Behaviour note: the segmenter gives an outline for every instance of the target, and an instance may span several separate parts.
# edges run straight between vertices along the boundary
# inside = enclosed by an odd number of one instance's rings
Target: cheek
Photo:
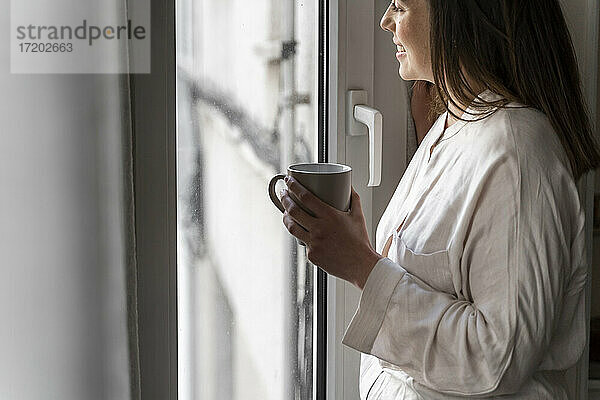
[[[408,21],[405,23],[400,25],[397,33],[400,40],[404,45],[414,51],[420,51],[423,45],[423,41],[420,32],[420,27]]]
[[[402,44],[410,47],[412,42],[411,33],[411,28],[409,24],[405,23],[401,23],[400,25],[399,23],[397,30],[397,34],[399,39]]]
[[[422,15],[413,15],[411,18],[407,18],[400,22],[397,27],[397,34],[399,39],[407,48],[414,61],[417,61],[421,64],[430,64],[429,35],[429,31],[428,20]]]
[[[420,35],[416,36],[411,34],[407,32],[408,36],[404,36],[406,41],[406,45],[409,49],[413,60],[417,61],[421,64],[429,64],[430,54],[428,39],[428,36],[424,36]]]

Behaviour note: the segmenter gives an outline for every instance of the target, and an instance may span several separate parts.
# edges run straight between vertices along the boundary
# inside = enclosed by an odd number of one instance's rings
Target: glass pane
[[[253,400],[312,399],[314,267],[282,223],[282,214],[272,203],[266,190],[271,176],[285,172],[289,163],[316,162],[318,78],[318,1],[264,0],[177,0],[177,82],[178,264],[179,398],[183,400]],[[285,185],[281,181],[276,186],[277,192]]]

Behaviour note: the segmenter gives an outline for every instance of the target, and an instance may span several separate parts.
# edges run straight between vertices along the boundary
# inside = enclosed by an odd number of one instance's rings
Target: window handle
[[[381,182],[382,154],[382,116],[381,112],[366,105],[367,96],[367,92],[363,90],[348,90],[347,105],[350,112],[346,114],[351,118],[347,118],[348,135],[353,136],[359,136],[367,134],[369,139],[369,176],[368,187],[379,186]]]

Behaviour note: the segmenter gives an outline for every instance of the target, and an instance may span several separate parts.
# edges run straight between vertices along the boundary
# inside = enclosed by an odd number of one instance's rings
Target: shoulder
[[[578,203],[577,187],[572,174],[570,164],[562,145],[547,116],[539,110],[524,107],[516,103],[509,103],[506,108],[498,108],[494,113],[479,121],[474,121],[464,138],[464,144],[469,154],[463,158],[472,183],[482,185],[495,185],[499,191],[510,192],[519,202],[526,203],[523,207],[532,208],[540,206],[540,196],[545,197],[551,204],[561,204],[563,209],[570,209]]]
[[[521,173],[540,173],[544,174],[550,172],[570,173],[570,164],[563,147],[548,117],[542,111],[513,102],[502,108],[497,109],[487,117],[479,121],[473,121],[467,140],[469,140],[477,154],[484,159],[495,158],[512,158],[514,163],[518,164]]]
[[[472,186],[489,188],[488,194],[498,201],[503,198],[505,203],[510,203],[509,199],[515,200],[510,204],[518,204],[520,216],[528,226],[537,225],[539,229],[552,218],[566,231],[566,237],[571,237],[578,228],[570,224],[582,225],[582,209],[576,184],[573,178],[569,161],[558,137],[548,117],[542,112],[533,108],[526,108],[519,104],[509,103],[515,107],[499,108],[486,118],[479,121],[474,121],[465,138],[465,145],[469,150],[468,162],[465,166]]]
[[[565,220],[577,220],[580,212],[580,205],[577,187],[572,174],[570,163],[562,145],[548,117],[539,110],[516,103],[511,103],[505,108],[499,108],[492,115],[474,124],[472,135],[469,140],[473,141],[477,154],[474,159],[479,169],[473,164],[474,179],[479,178],[484,181],[496,175],[505,178],[498,181],[503,190],[512,191],[514,196],[525,208],[533,210],[547,204],[553,210],[558,210],[566,215]]]

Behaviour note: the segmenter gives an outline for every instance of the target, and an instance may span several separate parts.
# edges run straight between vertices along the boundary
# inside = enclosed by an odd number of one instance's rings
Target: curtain
[[[0,333],[0,399],[123,400],[140,398],[139,360],[137,326],[137,272],[135,246],[132,118],[130,110],[131,88],[128,74],[11,74],[10,61],[11,37],[5,34],[0,40],[0,85],[4,93],[0,100],[0,127],[2,142],[0,154],[0,314],[3,318]],[[97,4],[93,2],[78,3],[78,7],[90,7],[89,15],[98,7],[119,22],[127,21],[126,0],[114,0]],[[124,44],[117,54],[106,54],[119,62],[128,63],[129,50]],[[2,26],[11,27],[11,14],[5,11],[0,16]],[[4,10],[11,10],[11,0],[0,0]],[[56,3],[46,5],[51,12]],[[43,9],[35,15],[44,15]]]

